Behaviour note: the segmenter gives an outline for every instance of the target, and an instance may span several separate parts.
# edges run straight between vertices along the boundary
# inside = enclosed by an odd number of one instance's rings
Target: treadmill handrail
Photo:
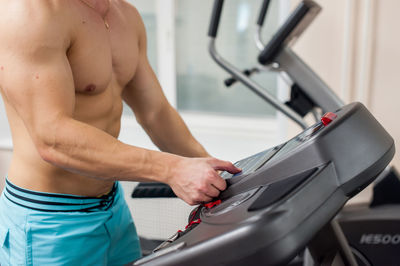
[[[302,1],[290,15],[264,48],[260,54],[258,58],[259,63],[266,65],[274,62],[275,57],[279,53],[283,46],[288,44],[287,42],[294,38],[297,35],[302,33],[302,30],[298,28],[306,28],[313,19],[313,17],[310,19],[306,19],[308,15],[315,16],[321,10],[320,6],[313,1],[309,0]],[[317,10],[317,13],[310,11]]]
[[[211,20],[208,33],[208,36],[216,38],[218,31],[220,20],[221,15],[223,7],[224,1],[225,0],[215,0],[214,3]]]
[[[211,37],[209,44],[209,52],[214,61],[219,65],[226,71],[235,78],[249,88],[255,93],[285,115],[298,124],[301,128],[306,129],[308,126],[303,120],[301,116],[299,115],[289,107],[281,102],[275,97],[267,91],[254,81],[245,75],[237,68],[227,61],[217,52],[215,44],[215,37]]]
[[[260,11],[257,21],[257,25],[261,27],[262,27],[265,21],[265,19],[267,12],[269,8],[270,2],[270,0],[264,0],[261,8]]]
[[[276,62],[280,65],[280,70],[286,73],[292,81],[299,85],[302,89],[323,112],[332,112],[344,106],[344,103],[328,85],[294,52],[288,47],[284,47],[276,57]]]
[[[216,63],[222,67],[226,71],[249,88],[260,97],[287,116],[299,125],[301,128],[306,129],[308,126],[303,120],[301,116],[299,115],[289,107],[280,101],[254,81],[246,76],[241,71],[226,60],[217,52],[215,44],[215,40],[217,36],[219,24],[223,8],[224,0],[215,0],[208,34],[210,38],[209,47],[209,52]]]
[[[337,110],[345,104],[328,85],[304,62],[292,51],[288,45],[288,38],[294,34],[300,34],[305,30],[312,21],[312,16],[305,22],[308,12],[309,14],[313,8],[318,14],[322,8],[318,4],[311,0],[303,0],[282,25],[269,43],[265,44],[262,39],[262,25],[257,24],[257,31],[255,35],[255,41],[258,48],[261,52],[258,59],[264,56],[263,60],[271,60],[278,65],[281,73],[285,73],[291,82],[298,84],[301,88],[312,101],[325,112]],[[296,29],[303,22],[303,29],[294,33]],[[264,12],[263,7],[261,7],[261,13]]]
[[[269,8],[270,2],[270,0],[264,0],[261,7],[257,21],[257,26],[256,33],[254,37],[255,42],[257,47],[260,51],[263,51],[265,47],[265,44],[263,40],[262,39],[262,28],[264,24],[267,12]]]

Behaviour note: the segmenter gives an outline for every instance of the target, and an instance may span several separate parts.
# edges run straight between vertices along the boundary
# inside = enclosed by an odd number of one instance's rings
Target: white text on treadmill
[[[400,244],[400,234],[391,235],[389,234],[364,234],[361,236],[360,243],[360,244],[379,245],[377,244],[388,245],[396,245]]]

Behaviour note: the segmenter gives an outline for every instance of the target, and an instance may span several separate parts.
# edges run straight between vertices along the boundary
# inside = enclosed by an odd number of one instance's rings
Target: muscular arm
[[[59,167],[81,174],[93,177],[106,178],[112,178],[117,175],[122,179],[129,180],[133,178],[155,179],[165,182],[169,171],[168,166],[180,161],[178,157],[163,153],[154,152],[126,145],[122,143],[103,131],[74,119],[75,97],[75,91],[72,73],[67,56],[67,51],[73,39],[67,25],[61,22],[62,18],[57,17],[59,12],[43,8],[42,12],[35,12],[31,15],[21,7],[21,20],[10,25],[3,35],[0,54],[3,68],[2,88],[6,99],[14,108],[22,120],[34,143],[40,156],[46,161]],[[29,20],[29,31],[23,30],[24,24]]]
[[[139,33],[139,61],[136,73],[134,77],[125,89],[123,95],[124,99],[134,112],[137,119],[154,143],[163,151],[189,157],[209,157],[209,155],[200,143],[194,138],[178,113],[169,103],[163,93],[159,83],[147,59],[147,49],[145,29],[139,14],[135,12],[136,31]]]
[[[0,63],[1,67],[0,86],[5,99],[14,109],[23,123],[42,159],[51,164],[69,171],[92,177],[113,180],[117,175],[119,180],[152,180],[168,183],[182,199],[191,204],[209,200],[225,188],[225,182],[215,174],[214,169],[237,171],[230,163],[211,158],[205,159],[191,159],[161,152],[147,150],[124,144],[108,134],[94,127],[74,119],[75,93],[73,78],[67,55],[68,48],[73,40],[70,29],[65,22],[66,18],[46,5],[46,1],[33,3],[28,1],[16,2],[12,1],[14,10],[13,18],[8,25],[0,30]],[[25,29],[29,24],[29,30]]]

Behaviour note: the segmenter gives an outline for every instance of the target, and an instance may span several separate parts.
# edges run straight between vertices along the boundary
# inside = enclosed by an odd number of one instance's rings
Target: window
[[[221,115],[255,117],[275,116],[275,110],[252,92],[239,83],[227,89],[222,81],[230,76],[215,64],[208,53],[208,40],[207,32],[214,0],[130,0],[137,8],[141,14],[146,27],[148,38],[148,56],[155,71],[162,77],[166,68],[174,70],[168,71],[167,75],[174,75],[173,90],[165,93],[175,95],[166,95],[179,111]],[[243,69],[255,66],[258,52],[254,42],[255,23],[262,0],[233,0],[225,2],[217,43],[218,50],[233,64]],[[276,30],[279,18],[279,1],[271,1],[271,6],[267,18],[264,35],[266,40]],[[277,84],[277,76],[272,73],[263,73],[254,77],[257,82],[261,84],[273,94],[276,94]],[[157,63],[166,56],[165,44],[174,46],[168,52],[175,53],[175,57],[169,65]],[[168,34],[159,34],[159,30],[165,31],[169,22],[172,21],[171,32],[175,35],[175,39]],[[172,6],[173,12],[167,12],[168,6]],[[159,36],[164,36],[160,40]],[[163,83],[164,87],[169,87]],[[130,114],[129,110],[125,114]]]
[[[236,84],[230,88],[226,88],[222,81],[230,76],[211,59],[208,53],[208,40],[207,33],[214,0],[176,0],[176,61],[177,83],[177,106],[180,111],[192,111],[215,114],[254,117],[270,115],[275,115],[275,110],[251,91],[240,84]],[[217,40],[217,47],[221,54],[240,69],[251,68],[257,64],[257,57],[259,52],[254,43],[255,24],[262,1],[236,0],[225,1],[225,2]],[[278,22],[278,1],[272,1],[266,23],[267,31],[263,34],[270,36],[276,30]],[[277,76],[272,73],[263,73],[253,77],[272,93],[276,94],[277,82]]]
[[[148,40],[148,55],[165,93],[171,104],[178,109],[193,134],[213,156],[233,161],[259,151],[284,139],[286,135],[286,123],[276,111],[251,91],[239,84],[227,89],[222,82],[229,76],[211,58],[208,52],[208,38],[207,33],[214,0],[129,0],[138,10],[143,18],[146,27]],[[258,51],[253,39],[258,12],[263,0],[231,0],[225,2],[217,43],[218,50],[228,61],[242,69],[253,67],[257,62]],[[137,124],[129,108],[125,108],[120,137],[123,142],[152,149],[154,146]],[[275,0],[271,2],[263,34],[264,39],[268,40],[276,29],[280,20],[289,13],[289,0]],[[284,87],[275,74],[262,73],[252,77],[260,84],[274,94],[283,95],[278,88]],[[240,147],[231,143],[244,143]]]

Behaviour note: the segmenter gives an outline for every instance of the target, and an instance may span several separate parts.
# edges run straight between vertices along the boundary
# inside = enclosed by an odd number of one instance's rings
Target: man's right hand
[[[176,195],[190,205],[194,205],[210,201],[214,198],[219,196],[220,192],[226,190],[226,181],[222,178],[220,176],[217,171],[220,170],[227,171],[233,174],[241,172],[241,169],[237,168],[230,162],[219,160],[215,158],[182,158],[173,168],[167,183],[171,186]]]

